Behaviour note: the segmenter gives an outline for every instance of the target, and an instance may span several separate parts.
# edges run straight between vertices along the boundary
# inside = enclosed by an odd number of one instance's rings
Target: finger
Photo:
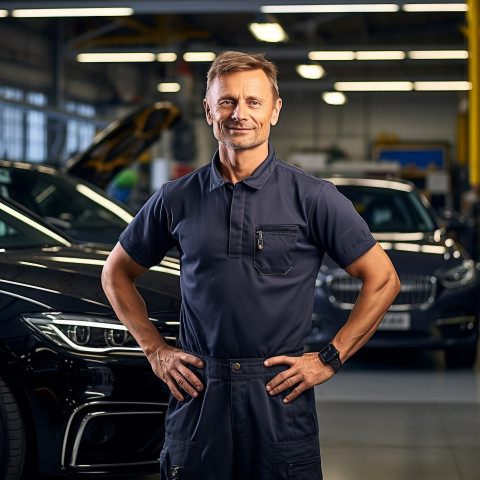
[[[268,392],[274,389],[279,385],[285,381],[290,375],[291,377],[291,371],[287,370],[280,373],[272,379],[269,382],[266,387]]]
[[[302,375],[298,374],[287,378],[282,382],[273,387],[268,385],[267,386],[267,390],[270,395],[275,395],[285,391],[286,390],[292,388],[296,385],[302,382]]]
[[[175,383],[176,382],[171,381],[167,382],[167,386],[168,386],[172,394],[173,394],[177,401],[182,402],[183,402],[185,398],[184,397],[176,385]]]
[[[304,383],[301,383],[291,391],[292,392],[283,399],[283,403],[289,403],[294,400],[302,393],[307,389],[304,385]]]
[[[179,373],[177,373],[174,378],[176,383],[181,390],[182,390],[189,395],[193,397],[197,397],[198,393],[196,389],[189,383],[185,377]]]
[[[203,368],[204,364],[203,360],[193,355],[186,353],[184,353],[182,360],[187,363],[192,365],[198,368]]]
[[[185,367],[183,369],[179,370],[179,374],[184,377],[189,384],[197,391],[202,391],[204,387],[203,384],[199,378],[189,369]],[[181,384],[182,388],[184,387]]]
[[[294,362],[292,357],[291,357],[283,355],[280,356],[272,357],[265,360],[264,363],[265,366],[268,367],[279,365],[293,365]]]

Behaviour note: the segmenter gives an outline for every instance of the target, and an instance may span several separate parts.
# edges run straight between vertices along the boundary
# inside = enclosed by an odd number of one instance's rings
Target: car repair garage
[[[478,352],[480,309],[480,6],[476,0],[335,0],[290,2],[286,0],[43,0],[0,1],[0,480],[74,479],[283,480],[340,480],[476,480],[480,470],[480,356]],[[279,410],[263,412],[252,380]],[[264,447],[265,418],[278,425]],[[322,452],[309,456],[312,444]],[[217,400],[228,391],[229,402]]]

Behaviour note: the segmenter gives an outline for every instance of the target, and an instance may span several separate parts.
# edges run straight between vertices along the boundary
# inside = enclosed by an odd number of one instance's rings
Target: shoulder
[[[207,164],[177,179],[168,181],[161,186],[158,192],[163,196],[175,195],[178,192],[184,192],[192,189],[194,185],[203,185],[210,180],[211,165]]]
[[[289,180],[302,185],[311,189],[318,194],[323,190],[328,191],[336,189],[332,182],[314,176],[306,172],[300,168],[286,162],[276,157],[277,167],[279,174],[286,177],[289,177]]]

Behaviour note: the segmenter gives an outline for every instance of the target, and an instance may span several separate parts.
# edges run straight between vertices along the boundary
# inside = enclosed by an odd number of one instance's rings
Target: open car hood
[[[170,102],[159,101],[139,108],[122,119],[113,122],[95,137],[92,145],[84,152],[78,154],[66,163],[64,170],[69,173],[83,179],[104,189],[114,176],[125,168],[133,164],[144,151],[154,142],[158,139],[161,132],[166,129],[173,128],[180,118],[180,110],[177,106]]]

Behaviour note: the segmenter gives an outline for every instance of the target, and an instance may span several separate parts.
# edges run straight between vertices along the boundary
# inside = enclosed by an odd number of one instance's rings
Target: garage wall
[[[187,88],[188,96],[177,94],[163,97],[155,91],[157,83],[172,76],[176,67],[157,64],[111,64],[101,65],[80,64],[73,58],[66,58],[64,62],[54,60],[64,58],[63,46],[56,48],[55,38],[62,38],[61,26],[47,37],[37,19],[34,27],[27,29],[8,24],[0,24],[0,84],[44,91],[54,104],[58,99],[80,100],[96,104],[98,116],[109,121],[124,114],[137,102],[145,102],[161,98],[178,101],[194,126],[196,134],[197,156],[195,164],[200,165],[210,160],[211,150],[215,145],[211,130],[205,123],[201,105],[204,91],[206,68],[193,67],[184,77],[184,83],[191,85]],[[343,106],[328,106],[322,100],[320,91],[302,88],[282,90],[280,77],[280,89],[284,104],[279,123],[272,131],[272,138],[278,155],[288,161],[295,152],[328,149],[334,147],[344,152],[347,157],[354,160],[371,159],[371,144],[380,135],[395,136],[402,141],[445,141],[451,144],[454,154],[456,141],[456,121],[459,98],[458,93],[398,93],[368,94],[354,93],[348,94],[348,103]]]
[[[459,98],[457,93],[442,94],[427,92],[361,94],[357,93],[347,94],[348,102],[342,106],[331,106],[324,103],[318,95],[312,94],[307,98],[288,93],[282,95],[284,101],[279,123],[272,131],[272,137],[279,155],[287,160],[293,153],[305,150],[316,151],[333,147],[344,151],[347,157],[353,160],[371,160],[371,144],[379,137],[396,137],[403,142],[448,142],[452,147],[452,153],[455,154],[456,138],[456,126]]]

